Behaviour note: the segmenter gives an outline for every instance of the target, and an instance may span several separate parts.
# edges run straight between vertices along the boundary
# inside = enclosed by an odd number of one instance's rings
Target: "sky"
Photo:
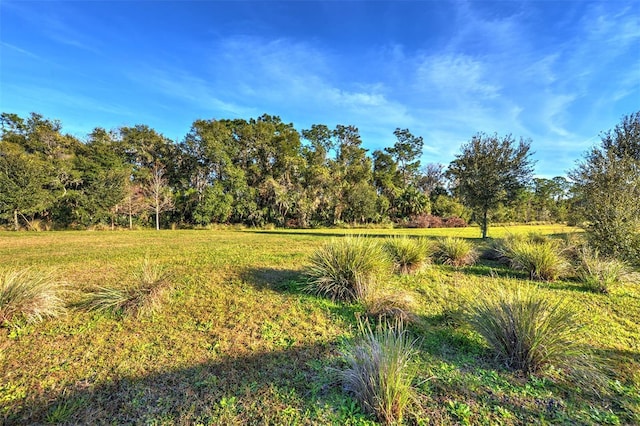
[[[394,129],[405,128],[424,139],[423,163],[448,163],[477,132],[530,139],[539,178],[566,175],[589,148],[599,143],[601,134],[617,125],[623,116],[640,110],[640,1],[541,0],[537,1],[301,1],[61,1],[1,0],[0,5],[0,111],[27,116],[31,111],[62,122],[63,131],[83,139],[96,127],[113,128],[145,123],[175,141],[182,140],[196,119],[256,118],[263,114],[277,115],[300,131],[316,124],[358,126],[365,147],[371,151],[394,145]]]

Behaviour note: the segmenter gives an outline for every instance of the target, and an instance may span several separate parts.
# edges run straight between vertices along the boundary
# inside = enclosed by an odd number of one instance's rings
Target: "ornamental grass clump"
[[[309,292],[329,297],[333,300],[353,301],[360,300],[375,287],[379,279],[389,268],[389,263],[385,253],[376,241],[362,237],[344,237],[332,240],[320,248],[311,256],[310,263],[306,271],[309,281],[307,288]]]
[[[86,295],[80,305],[88,310],[105,311],[130,315],[141,315],[157,311],[161,305],[165,295],[171,284],[170,275],[160,266],[145,259],[139,270],[133,274],[133,283],[119,287],[106,287],[100,286],[95,288]]]
[[[477,259],[477,253],[472,243],[464,239],[455,237],[445,237],[438,240],[434,255],[436,262],[457,267],[473,265]]]
[[[562,276],[568,269],[568,262],[562,257],[560,248],[552,241],[546,241],[540,242],[528,240],[518,240],[505,247],[504,256],[509,259],[511,267],[515,269],[527,272],[531,280],[546,281],[553,281]]]
[[[628,269],[625,263],[615,259],[605,259],[599,256],[598,251],[593,251],[584,246],[579,252],[579,263],[576,268],[576,276],[588,289],[594,292],[608,294],[612,286],[622,283],[628,271]]]
[[[0,274],[0,325],[9,325],[17,321],[25,321],[31,323],[40,321],[46,318],[58,316],[66,310],[64,301],[62,296],[66,288],[65,284],[55,278],[52,272],[42,271],[28,268],[23,270],[7,271]]]
[[[357,341],[347,345],[341,352],[347,366],[338,373],[345,389],[357,399],[365,412],[376,417],[382,424],[394,424],[401,423],[406,409],[415,399],[415,391],[412,385],[417,373],[415,365],[412,361],[415,352],[415,340],[411,340],[402,323],[398,321],[391,323],[381,322],[374,331],[368,322],[359,321],[359,328],[361,336]]]
[[[572,369],[580,360],[583,350],[576,339],[580,329],[576,313],[565,300],[548,297],[549,295],[541,293],[539,289],[530,287],[519,287],[515,289],[500,289],[496,291],[486,291],[477,296],[468,308],[468,318],[471,325],[486,341],[497,357],[506,367],[526,373],[535,373],[550,365],[560,369],[565,368]]]
[[[385,240],[383,247],[388,254],[394,266],[394,270],[402,274],[408,274],[413,273],[419,270],[430,261],[430,257],[432,253],[432,246],[428,240],[423,238],[393,237]]]

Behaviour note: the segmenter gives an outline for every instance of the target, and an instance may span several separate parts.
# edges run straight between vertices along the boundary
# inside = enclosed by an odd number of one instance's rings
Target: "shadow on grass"
[[[234,357],[225,357],[171,371],[154,372],[137,377],[116,377],[108,383],[93,383],[89,381],[78,383],[72,388],[61,389],[21,401],[14,401],[12,406],[3,409],[5,425],[40,424],[157,424],[161,423],[184,424],[202,423],[207,424],[288,423],[312,408],[318,399],[328,393],[332,383],[324,366],[335,354],[334,343],[295,347],[267,353],[255,353]]]
[[[299,270],[271,268],[269,267],[248,267],[241,271],[240,277],[244,281],[259,289],[269,289],[280,292],[293,294],[304,293],[304,288],[306,284],[306,278],[303,271]]]

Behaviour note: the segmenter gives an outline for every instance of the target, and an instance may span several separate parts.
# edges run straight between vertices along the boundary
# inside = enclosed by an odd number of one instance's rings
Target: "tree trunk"
[[[158,203],[156,203],[155,215],[156,219],[156,230],[159,230],[159,219],[160,207]]]
[[[15,231],[19,231],[18,213],[18,210],[16,209],[14,209],[14,225]]]
[[[483,211],[482,226],[482,238],[485,239],[487,238],[487,217],[488,209],[485,208]]]

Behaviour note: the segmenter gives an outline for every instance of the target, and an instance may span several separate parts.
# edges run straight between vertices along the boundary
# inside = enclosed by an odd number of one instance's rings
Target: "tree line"
[[[33,113],[26,117],[4,112],[0,117],[0,225],[17,229],[44,226],[62,229],[100,226],[131,227],[206,226],[210,224],[243,224],[251,226],[308,227],[392,222],[409,225],[416,217],[428,215],[445,218],[456,217],[481,224],[485,235],[488,222],[572,221],[579,210],[577,193],[567,178],[560,176],[550,179],[532,179],[531,141],[481,133],[474,136],[449,165],[421,163],[424,141],[406,129],[395,129],[389,147],[371,152],[364,148],[358,128],[340,124],[333,128],[321,124],[299,131],[276,116],[266,115],[250,119],[196,120],[182,140],[174,141],[146,125],[125,126],[110,131],[97,127],[83,140],[62,132],[61,122]]]

